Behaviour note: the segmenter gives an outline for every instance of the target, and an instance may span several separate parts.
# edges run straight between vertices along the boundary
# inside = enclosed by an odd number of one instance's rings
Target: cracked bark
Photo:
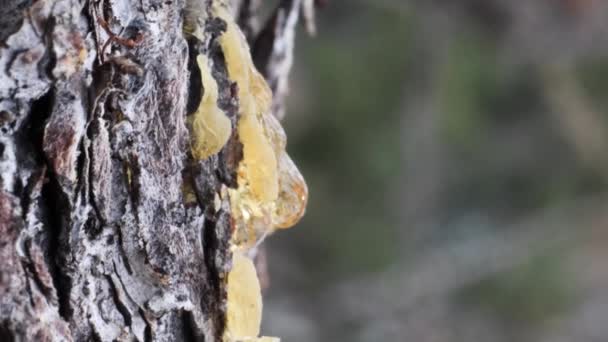
[[[235,135],[218,155],[201,162],[194,162],[189,154],[188,131],[184,122],[190,108],[201,99],[200,81],[191,58],[201,52],[218,61],[214,74],[220,88],[219,104],[235,121],[239,105],[224,67],[219,45],[212,43],[222,27],[210,17],[204,28],[210,43],[204,48],[188,42],[182,33],[184,1],[72,0],[7,0],[0,11],[0,258],[0,341],[153,341],[220,340],[223,331],[226,294],[223,279],[232,259],[229,248],[231,221],[229,202],[215,208],[214,195],[221,185],[236,186],[235,171],[241,156],[240,143]],[[255,6],[259,1],[235,1],[240,26],[254,44],[255,61],[277,95],[272,109],[275,115],[283,113],[286,79],[291,63],[295,25],[302,1],[281,1],[276,12],[256,38]],[[184,200],[183,185],[192,185],[198,201],[193,206]]]

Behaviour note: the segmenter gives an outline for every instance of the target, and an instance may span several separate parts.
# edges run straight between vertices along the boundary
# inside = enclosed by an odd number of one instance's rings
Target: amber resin
[[[191,150],[194,158],[200,160],[205,159],[214,154],[218,153],[227,142],[231,134],[232,129],[230,120],[221,109],[217,106],[218,92],[218,86],[211,74],[208,58],[203,55],[197,55],[197,63],[200,70],[202,84],[204,88],[202,98],[197,110],[188,119],[191,135]]]
[[[217,16],[223,19],[227,24],[226,32],[219,37],[230,79],[237,83],[240,113],[238,128],[239,138],[243,145],[243,157],[238,170],[238,188],[229,190],[232,212],[236,225],[236,230],[233,241],[235,248],[245,250],[252,247],[264,237],[278,228],[287,228],[295,224],[303,215],[307,201],[308,191],[302,176],[285,151],[286,145],[286,136],[280,124],[270,111],[272,100],[272,93],[263,77],[254,67],[246,40],[228,12],[218,5],[215,9]]]
[[[236,227],[232,240],[234,252],[233,269],[229,272],[228,281],[227,321],[225,341],[241,341],[278,342],[279,338],[269,337],[258,337],[261,318],[261,296],[259,282],[252,261],[242,254],[252,247],[277,228],[287,228],[297,223],[304,213],[308,195],[308,191],[302,176],[286,152],[286,135],[278,120],[271,114],[272,93],[263,77],[254,67],[246,40],[228,12],[224,8],[217,6],[214,13],[227,23],[227,30],[218,38],[224,55],[229,78],[238,84],[239,118],[237,126],[239,138],[243,146],[243,158],[238,167],[237,174],[238,188],[228,190],[232,214]]]
[[[232,269],[229,273],[227,283],[227,296],[228,304],[226,316],[226,327],[224,335],[224,341],[242,340],[249,338],[256,338],[259,334],[262,315],[262,299],[260,286],[255,267],[252,261],[245,256],[239,253],[234,253]]]
[[[228,342],[239,342],[243,341],[258,342],[279,342],[280,338],[264,336],[259,337],[263,306],[262,301],[261,290],[255,266],[250,258],[236,251],[233,255],[233,263],[232,268],[228,275],[227,284],[227,301],[226,324],[223,341]]]
[[[237,169],[237,189],[224,188],[215,200],[219,203],[228,197],[235,229],[232,237],[233,265],[226,278],[227,283],[226,324],[223,340],[227,342],[245,341],[260,342],[278,342],[279,338],[259,336],[262,311],[262,299],[259,281],[254,264],[247,255],[249,250],[257,245],[263,238],[277,229],[292,227],[303,216],[307,202],[308,192],[304,179],[286,152],[286,135],[278,120],[271,114],[272,93],[264,78],[254,67],[249,48],[243,35],[222,1],[214,1],[211,15],[219,17],[226,22],[226,31],[218,38],[224,57],[229,79],[237,84],[239,109],[237,127],[239,139],[243,146],[243,157]],[[211,73],[210,60],[201,54],[197,59],[204,90],[203,96],[196,112],[188,118],[191,135],[191,149],[193,157],[200,160],[217,153],[224,147],[232,133],[231,122],[222,110],[217,107],[218,87]],[[204,42],[204,36],[194,17],[187,17],[185,32]],[[191,191],[185,187],[186,196]]]

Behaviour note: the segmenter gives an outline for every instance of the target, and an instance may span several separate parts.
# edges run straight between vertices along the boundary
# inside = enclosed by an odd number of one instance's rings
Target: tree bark
[[[226,275],[231,266],[230,238],[234,228],[229,200],[216,198],[222,187],[237,187],[237,167],[242,157],[242,147],[235,129],[221,152],[201,161],[191,158],[187,117],[202,97],[201,82],[195,63],[197,53],[214,60],[213,76],[219,85],[218,102],[235,128],[239,113],[238,91],[227,75],[222,48],[215,41],[226,27],[221,18],[203,14],[204,44],[193,42],[183,33],[184,13],[193,9],[182,0],[157,1],[153,0],[6,0],[0,10],[0,261],[0,341],[158,341],[221,340],[225,326],[226,304]],[[274,15],[256,36],[255,1],[241,0],[232,4],[240,25],[253,45],[255,61],[274,91],[273,114],[282,114],[293,45],[293,35],[302,1],[281,1]],[[207,14],[215,0],[202,0],[197,10]],[[187,200],[188,188],[195,194],[195,201]]]

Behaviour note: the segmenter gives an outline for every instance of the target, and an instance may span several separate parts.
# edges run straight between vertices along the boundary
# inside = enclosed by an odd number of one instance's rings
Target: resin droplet
[[[279,161],[279,197],[276,203],[272,218],[273,226],[277,228],[288,228],[296,224],[304,215],[308,197],[308,189],[303,177],[287,153],[283,152],[280,156]]]
[[[307,200],[308,191],[303,178],[285,151],[286,145],[285,132],[276,118],[271,114],[272,92],[263,77],[256,69],[252,61],[248,45],[243,35],[228,12],[222,6],[216,6],[215,14],[226,22],[227,26],[226,30],[218,39],[223,52],[229,78],[238,84],[239,116],[237,127],[240,141],[243,145],[243,158],[238,167],[237,174],[238,188],[229,190],[232,213],[236,228],[233,238],[234,248],[244,250],[250,248],[277,228],[286,228],[295,224],[303,215]]]
[[[248,187],[251,194],[261,203],[269,203],[277,199],[279,190],[278,179],[278,168],[276,155],[265,134],[257,115],[245,115],[238,121],[238,127],[239,137],[243,145],[243,158],[239,172],[239,186]]]
[[[226,327],[224,335],[224,341],[237,341],[251,339],[255,338],[259,335],[262,315],[262,303],[261,290],[255,267],[252,261],[245,256],[239,253],[234,253],[232,270],[228,273],[227,288],[227,300]]]
[[[221,109],[217,106],[218,92],[218,86],[211,74],[208,58],[203,55],[197,55],[197,63],[200,70],[202,83],[204,88],[204,92],[198,108],[188,119],[191,133],[191,148],[193,157],[198,160],[203,160],[214,154],[218,153],[227,142],[231,134],[232,128],[230,120]]]

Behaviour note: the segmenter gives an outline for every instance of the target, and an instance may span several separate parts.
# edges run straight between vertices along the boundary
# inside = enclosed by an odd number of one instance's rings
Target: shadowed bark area
[[[220,153],[200,162],[191,157],[186,117],[200,100],[202,91],[199,72],[192,60],[199,52],[214,60],[213,75],[219,86],[218,104],[236,126],[239,98],[233,82],[229,81],[220,45],[215,41],[225,27],[219,18],[203,15],[205,43],[188,42],[183,32],[184,1],[136,1],[16,0],[3,3],[0,15],[0,245],[0,341],[158,341],[221,340],[225,322],[225,276],[231,265],[230,239],[233,227],[229,201],[215,202],[221,186],[236,187],[236,169],[242,157],[242,147],[235,132]],[[275,51],[277,47],[293,49],[294,22],[300,9],[301,1],[282,1],[278,11],[292,22],[269,20],[267,30],[277,27],[270,43],[256,48],[267,60],[256,60],[273,79],[286,80],[292,51]],[[253,36],[257,1],[236,1],[234,5],[242,29],[249,37]],[[200,13],[208,12],[213,0],[200,2]],[[284,90],[275,99],[275,108],[282,108]],[[197,198],[189,202],[187,189]]]

